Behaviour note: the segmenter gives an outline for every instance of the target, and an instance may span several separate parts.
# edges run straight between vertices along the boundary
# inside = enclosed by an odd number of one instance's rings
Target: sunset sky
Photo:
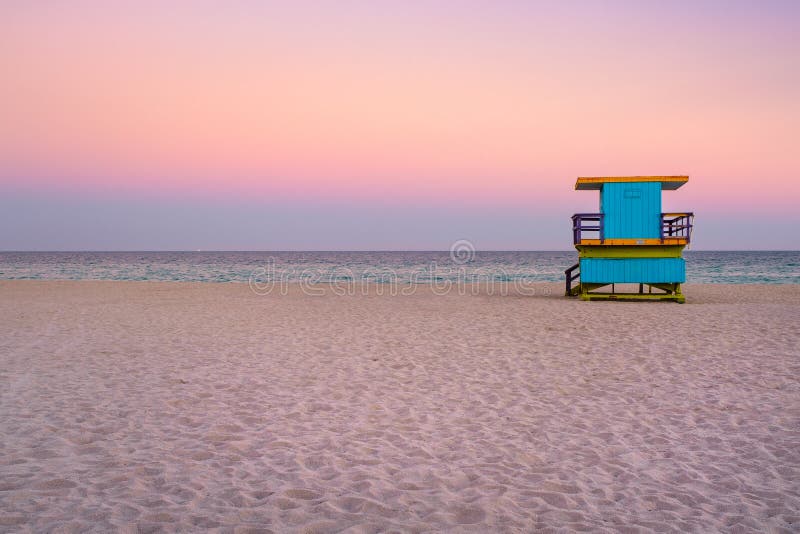
[[[250,249],[275,250],[447,249],[456,239],[469,239],[480,249],[571,249],[570,214],[597,210],[597,193],[572,190],[577,175],[688,174],[691,181],[678,191],[664,192],[664,209],[696,212],[696,249],[799,249],[800,240],[800,2],[551,2],[513,1],[364,2],[170,1],[102,2],[10,1],[0,3],[0,250]]]

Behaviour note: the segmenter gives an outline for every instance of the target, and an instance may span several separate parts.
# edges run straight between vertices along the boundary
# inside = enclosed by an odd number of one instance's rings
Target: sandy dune
[[[561,284],[537,286],[537,295],[435,295],[422,286],[412,296],[306,296],[295,286],[287,294],[254,295],[246,285],[110,282],[0,282],[0,530],[5,531],[195,531],[211,527],[234,532],[531,531],[557,526],[580,531],[799,531],[800,523],[800,286],[686,286],[687,304],[582,302],[561,297]]]

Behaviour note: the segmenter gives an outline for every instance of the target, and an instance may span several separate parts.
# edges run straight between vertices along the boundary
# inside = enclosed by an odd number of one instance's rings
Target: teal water
[[[454,253],[446,252],[0,252],[0,279],[133,280],[224,282],[249,282],[254,276],[262,279],[268,277],[288,281],[330,282],[344,280],[408,283],[428,283],[445,280],[538,281],[563,281],[565,269],[577,261],[576,252],[525,251],[521,252],[474,251],[469,250]],[[800,251],[740,252],[686,251],[687,269],[687,283],[767,283],[771,284],[800,283]]]

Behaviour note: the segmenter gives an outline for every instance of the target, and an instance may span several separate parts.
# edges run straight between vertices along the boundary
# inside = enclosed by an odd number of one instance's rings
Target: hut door
[[[601,195],[601,208],[605,216],[605,238],[629,239],[644,238],[658,238],[660,234],[659,230],[661,206],[661,190],[660,183],[654,182],[633,182],[631,183],[608,183],[604,184]]]

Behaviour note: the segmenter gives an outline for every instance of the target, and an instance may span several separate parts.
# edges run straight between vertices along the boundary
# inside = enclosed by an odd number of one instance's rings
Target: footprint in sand
[[[311,500],[318,499],[322,497],[321,493],[313,490],[303,489],[289,489],[284,492],[284,495],[290,498],[304,500]]]
[[[332,532],[337,532],[343,529],[342,525],[330,520],[323,520],[308,524],[303,527],[302,532],[305,534],[324,534]]]
[[[36,459],[47,459],[58,458],[60,455],[53,451],[48,449],[38,449],[33,452],[29,457]]]
[[[321,468],[326,466],[326,460],[321,456],[308,456],[300,459],[301,464],[307,469],[312,471],[316,471]]]
[[[279,497],[271,501],[274,506],[281,510],[289,510],[297,508],[300,506],[297,502],[291,499]]]
[[[53,480],[44,481],[36,484],[33,488],[40,490],[61,490],[73,488],[77,486],[77,483],[64,479],[51,479]]]
[[[251,494],[254,499],[258,500],[262,500],[266,499],[275,493],[271,491],[260,490],[262,491],[255,491]]]
[[[486,516],[485,512],[481,508],[473,507],[457,508],[453,513],[454,519],[458,524],[474,524],[479,523],[484,520]]]
[[[242,432],[243,428],[236,424],[221,424],[213,426],[212,430],[220,433],[224,433],[237,434]]]
[[[24,516],[0,516],[0,526],[13,526],[22,525],[28,522],[28,518]]]
[[[557,508],[564,509],[570,509],[570,504],[564,495],[559,493],[551,492],[537,492],[535,495],[545,501],[549,505]]]
[[[144,518],[146,521],[158,523],[171,523],[176,521],[176,518],[170,514],[165,512],[157,512],[159,513],[150,514]]]

